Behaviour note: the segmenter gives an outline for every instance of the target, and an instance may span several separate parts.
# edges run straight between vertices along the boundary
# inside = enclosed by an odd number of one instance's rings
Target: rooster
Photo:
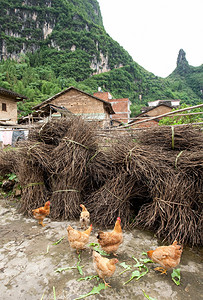
[[[180,259],[182,254],[182,246],[178,245],[177,241],[174,241],[172,245],[168,246],[163,246],[159,247],[154,250],[147,251],[147,253],[148,257],[154,261],[156,263],[158,263],[162,266],[160,267],[155,268],[155,270],[159,271],[163,274],[168,274],[165,272],[169,269],[174,268],[180,263]]]
[[[105,280],[105,277],[111,277],[114,273],[116,269],[116,268],[115,264],[119,262],[118,261],[116,258],[110,259],[103,257],[97,252],[95,251],[93,251],[93,264],[95,269],[99,276],[104,282],[106,288],[106,286],[111,287]]]
[[[68,235],[68,239],[69,243],[72,248],[76,249],[77,253],[78,254],[79,254],[79,250],[81,250],[85,249],[85,245],[89,242],[89,237],[91,233],[92,229],[92,223],[86,231],[79,231],[75,229],[74,229],[69,225],[67,229]]]
[[[116,252],[119,246],[123,241],[123,237],[121,225],[121,221],[120,217],[118,217],[115,224],[113,231],[109,232],[104,232],[100,231],[97,236],[98,242],[103,250],[108,253],[112,253],[116,256],[117,256],[115,252]]]
[[[44,206],[45,207],[40,207],[36,209],[32,210],[34,218],[38,220],[39,220],[39,224],[43,226],[44,228],[45,224],[43,224],[43,222],[44,218],[50,214],[50,201],[47,201]]]

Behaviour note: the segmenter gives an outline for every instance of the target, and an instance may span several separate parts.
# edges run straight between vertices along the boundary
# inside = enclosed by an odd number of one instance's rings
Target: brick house
[[[159,104],[158,106],[152,107],[148,107],[147,110],[145,110],[140,114],[137,116],[135,117],[153,117],[161,115],[172,111],[173,108],[170,106],[166,104]]]
[[[102,128],[110,127],[111,121],[110,116],[115,113],[112,107],[111,103],[95,96],[93,96],[74,87],[70,87],[65,90],[59,93],[37,105],[33,108],[39,115],[43,109],[43,108],[47,107],[48,104],[54,106],[58,108],[65,108],[69,112],[75,115],[81,115],[88,120],[93,121],[99,122]],[[60,114],[58,114],[58,117],[60,117]],[[57,116],[57,113],[55,115]]]
[[[177,108],[180,104],[180,100],[156,100],[154,101],[148,102],[148,107],[143,107],[141,111],[143,111],[141,113],[134,118],[134,122],[137,122],[144,118],[146,119],[151,117],[155,117],[172,111],[173,108]],[[152,126],[158,125],[158,123],[161,118],[153,120],[152,120],[145,123],[140,123],[140,127],[150,127],[149,124]]]
[[[17,123],[17,103],[20,101],[24,101],[22,100],[26,99],[28,98],[12,91],[8,90],[5,89],[0,87],[0,121],[6,124],[13,123]]]
[[[112,120],[115,121],[126,124],[129,122],[130,118],[130,112],[131,114],[130,107],[131,101],[127,98],[113,99],[111,94],[109,92],[105,92],[99,91],[97,93],[96,91],[93,95],[110,103],[111,103],[113,109],[115,113],[115,114],[111,116]]]
[[[172,111],[173,108],[170,106],[164,103],[165,104],[160,103],[160,104],[154,107],[149,107],[145,108],[143,112],[136,116],[133,120],[128,123],[131,124],[131,127],[141,128],[146,127],[158,126],[159,121],[161,118],[158,119],[154,119],[149,121],[136,124],[138,122],[144,120],[150,119],[151,117],[155,117]]]

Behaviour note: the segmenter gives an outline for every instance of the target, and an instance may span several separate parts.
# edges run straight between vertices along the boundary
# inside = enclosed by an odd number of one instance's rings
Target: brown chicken
[[[165,272],[169,269],[174,268],[180,263],[180,260],[182,252],[182,246],[178,245],[177,241],[174,241],[172,245],[168,246],[163,246],[159,247],[154,250],[147,251],[147,253],[148,257],[154,261],[155,263],[159,263],[162,267],[158,267],[154,269],[157,270],[161,272],[163,274],[168,274]]]
[[[101,232],[103,231],[98,232],[98,234],[97,238],[100,245],[103,250],[108,253],[112,253],[116,256],[117,256],[115,252],[116,252],[119,246],[123,241],[123,237],[121,225],[121,221],[120,217],[118,217],[114,227],[113,231],[109,232]]]
[[[68,239],[69,243],[72,248],[76,249],[76,250],[79,255],[79,250],[81,250],[85,249],[85,245],[89,242],[89,237],[92,230],[92,223],[87,230],[82,232],[75,229],[74,229],[69,225],[67,229],[68,235]]]
[[[83,229],[87,229],[90,223],[90,214],[86,208],[83,204],[80,204],[80,206],[82,209],[80,216],[80,220],[81,228]]]
[[[103,257],[97,252],[95,251],[93,251],[93,263],[94,267],[100,278],[104,281],[105,285],[106,286],[111,287],[107,282],[106,284],[105,277],[111,277],[114,273],[116,269],[116,268],[115,264],[119,262],[118,261],[116,258],[110,259]]]
[[[39,224],[43,226],[43,227],[47,224],[43,224],[43,222],[44,218],[50,214],[50,201],[48,201],[46,202],[44,207],[40,207],[36,209],[32,210],[34,218],[38,220],[39,220]]]

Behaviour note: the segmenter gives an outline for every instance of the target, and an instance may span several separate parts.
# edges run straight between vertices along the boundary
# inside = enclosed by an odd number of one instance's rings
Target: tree
[[[188,115],[190,113],[194,113],[203,112],[203,107],[199,107],[201,108],[198,108],[181,112],[182,113],[180,114],[184,116],[179,116],[174,115],[170,117],[165,117],[159,121],[159,125],[172,125],[183,124],[187,124],[194,123],[203,122],[203,119],[202,114]],[[183,103],[180,108],[176,109],[173,109],[173,111],[189,107],[191,107]]]

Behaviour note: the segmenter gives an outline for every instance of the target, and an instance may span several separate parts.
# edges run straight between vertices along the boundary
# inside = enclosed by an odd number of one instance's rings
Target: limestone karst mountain
[[[192,67],[188,64],[183,50],[179,53],[178,65],[175,71],[166,79],[160,78],[149,72],[135,62],[125,49],[109,36],[105,29],[102,19],[100,8],[97,0],[1,0],[0,5],[0,86],[14,90],[28,97],[27,107],[20,106],[21,111],[30,109],[32,105],[42,101],[67,87],[73,85],[85,91],[92,93],[97,91],[99,85],[104,90],[110,91],[115,98],[128,97],[134,105],[145,105],[149,100],[160,99],[180,99],[189,104],[195,104],[202,100],[202,67]]]

